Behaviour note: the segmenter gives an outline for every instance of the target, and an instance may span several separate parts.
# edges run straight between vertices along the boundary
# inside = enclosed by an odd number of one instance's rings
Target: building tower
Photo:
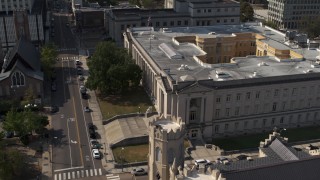
[[[182,168],[184,164],[184,148],[185,126],[179,117],[178,121],[171,120],[167,119],[155,119],[149,123],[149,159],[148,163],[149,173],[149,180],[158,180],[156,179],[168,180],[183,179]]]

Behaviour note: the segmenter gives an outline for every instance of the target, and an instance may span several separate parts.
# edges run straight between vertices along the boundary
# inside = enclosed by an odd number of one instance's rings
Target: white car
[[[80,92],[82,93],[86,93],[86,87],[83,85],[81,85],[80,88]]]
[[[224,157],[218,157],[216,162],[218,163],[225,164],[229,164],[230,162],[228,158]]]
[[[98,149],[92,149],[92,152],[93,158],[98,159],[100,159],[100,153]]]
[[[195,165],[198,166],[200,165],[198,164],[205,164],[206,165],[211,163],[209,160],[205,159],[197,159],[199,160],[195,160]]]
[[[133,169],[131,172],[132,175],[137,175],[135,176],[142,175],[146,175],[147,173],[147,171],[145,169],[141,168],[136,168],[138,169]]]

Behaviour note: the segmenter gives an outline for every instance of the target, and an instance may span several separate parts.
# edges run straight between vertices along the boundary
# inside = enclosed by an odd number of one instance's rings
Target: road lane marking
[[[86,177],[90,176],[89,175],[89,171],[87,169],[86,171]]]
[[[59,172],[69,170],[77,169],[84,168],[84,166],[80,166],[78,167],[73,167],[69,168],[61,169],[54,170],[54,172]]]
[[[81,177],[84,177],[84,170],[81,170]]]
[[[69,147],[70,155],[71,169],[72,167],[72,155],[71,144],[72,143],[68,143]],[[67,126],[68,136],[69,142],[71,141],[70,136],[69,124],[67,121]]]
[[[79,131],[80,133],[78,125],[77,116],[75,105],[75,101],[73,96],[72,98],[73,103],[75,118],[76,126],[78,139],[79,143],[78,142],[80,151],[81,162],[83,166],[84,164],[83,160],[84,161],[83,157],[82,153],[83,154],[81,145],[80,136]]]
[[[72,173],[68,172],[68,179],[71,179],[71,174]]]
[[[62,178],[62,175],[60,173],[59,175],[59,180],[63,179]]]
[[[57,180],[57,174],[54,175],[54,180]]]
[[[72,179],[75,179],[75,172],[73,170],[72,175]],[[76,172],[79,173],[79,171]]]
[[[99,170],[99,175],[102,175],[102,171],[100,167]]]
[[[63,180],[66,180],[66,173],[63,173]]]
[[[97,173],[97,169],[94,169],[94,175],[97,176],[98,174]]]
[[[90,176],[93,176],[93,171],[94,170],[90,169]]]

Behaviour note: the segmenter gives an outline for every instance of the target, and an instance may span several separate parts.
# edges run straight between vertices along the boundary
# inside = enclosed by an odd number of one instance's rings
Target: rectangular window
[[[297,94],[297,88],[293,88],[292,91],[292,96],[296,96]]]
[[[208,9],[209,14],[211,11],[211,9]]]
[[[258,121],[256,120],[254,120],[254,122],[253,127],[256,128],[257,126]]]
[[[277,97],[279,94],[279,90],[277,88],[274,92],[274,97]]]
[[[311,86],[309,90],[309,94],[313,94],[314,92],[314,88],[315,90],[314,86]]]
[[[201,10],[199,9],[198,8],[197,13],[201,13]]]
[[[306,90],[306,88],[304,87],[302,87],[300,92],[300,96],[301,95],[305,94]]]
[[[263,126],[266,126],[267,119],[263,119]]]
[[[282,102],[282,110],[285,110],[286,108],[286,102]]]
[[[274,125],[275,123],[275,118],[272,118],[271,125]]]
[[[215,125],[215,132],[218,133],[219,131],[219,125]]]
[[[190,121],[192,121],[196,119],[196,111],[190,111],[189,117]]]
[[[226,108],[225,115],[227,117],[229,117],[230,113],[230,108]]]
[[[231,101],[231,95],[229,93],[226,98],[227,103],[228,102]]]
[[[181,21],[179,21],[177,22],[179,26],[181,25]]]
[[[121,30],[124,30],[124,25],[121,25]]]
[[[184,25],[188,25],[188,20],[185,20],[184,23]]]
[[[217,103],[220,103],[221,101],[221,97],[217,97],[216,100]]]
[[[260,91],[257,91],[256,94],[256,99],[259,99],[260,95]]]
[[[160,26],[160,22],[156,22],[156,27],[159,27]]]
[[[240,107],[235,107],[235,116],[238,116],[239,115]]]
[[[236,100],[239,101],[240,101],[241,97],[241,94],[239,92],[236,97]]]
[[[221,23],[220,22],[219,18],[218,20],[216,20],[217,23]]]
[[[274,102],[272,107],[272,111],[276,111],[277,109],[277,104],[278,103]]]
[[[295,101],[293,99],[290,104],[290,109],[295,109]]]
[[[265,94],[265,99],[268,99],[270,96],[270,90],[267,90]]]
[[[141,24],[142,27],[146,25],[145,24],[143,21]]]
[[[317,120],[318,118],[318,112],[315,112],[314,115],[314,120]]]
[[[250,92],[247,92],[246,95],[246,99],[250,99]]]
[[[239,124],[239,122],[235,122],[235,130],[238,130]]]
[[[248,126],[248,121],[245,121],[244,124],[244,125],[245,130]]]
[[[228,129],[229,124],[227,122],[225,125],[225,131],[229,130]]]
[[[231,19],[231,22],[234,22],[234,19]]]
[[[165,26],[167,26],[167,22],[163,22],[163,26],[167,27]]]
[[[216,109],[215,113],[215,117],[218,118],[219,118],[220,113],[220,109]]]
[[[283,124],[284,122],[284,117],[281,117],[280,120],[280,124]]]
[[[174,21],[171,21],[170,24],[172,26],[174,26]]]

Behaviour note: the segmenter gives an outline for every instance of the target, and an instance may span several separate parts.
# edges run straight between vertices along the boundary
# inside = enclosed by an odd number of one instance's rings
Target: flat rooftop
[[[166,28],[165,31],[161,30],[157,31],[153,30],[146,30],[149,28],[132,28],[131,31],[135,40],[140,44],[153,60],[155,64],[174,80],[178,82],[187,81],[195,81],[212,79],[216,81],[268,77],[314,73],[320,72],[320,68],[314,68],[315,63],[320,53],[319,49],[312,49],[292,47],[284,43],[285,34],[265,28],[256,23],[243,25],[225,25],[201,27],[186,27]],[[280,49],[285,49],[292,50],[303,55],[305,60],[298,59],[292,60],[283,60],[279,61],[274,57],[270,57],[266,56],[262,57],[253,56],[241,57],[234,57],[234,63],[216,64],[205,64],[195,59],[194,56],[202,55],[206,53],[198,47],[192,43],[177,43],[173,41],[173,37],[185,36],[216,37],[222,37],[235,36],[235,33],[242,33],[251,32],[261,34],[267,37],[265,41],[269,44]],[[264,35],[267,30],[268,35]]]

